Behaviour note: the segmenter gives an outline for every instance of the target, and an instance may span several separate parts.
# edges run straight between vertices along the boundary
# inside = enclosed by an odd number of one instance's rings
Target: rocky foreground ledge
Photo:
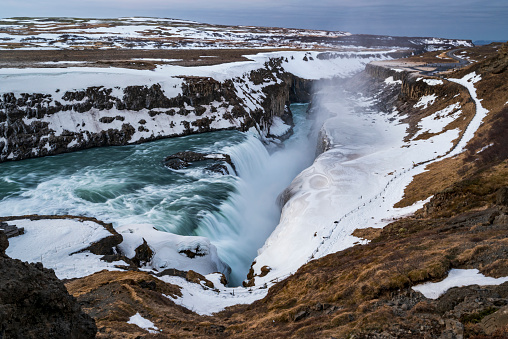
[[[0,338],[94,338],[98,330],[92,317],[83,312],[77,300],[69,294],[63,282],[57,278],[53,270],[44,268],[41,263],[28,263],[8,257],[5,252],[9,245],[6,235],[0,230]]]

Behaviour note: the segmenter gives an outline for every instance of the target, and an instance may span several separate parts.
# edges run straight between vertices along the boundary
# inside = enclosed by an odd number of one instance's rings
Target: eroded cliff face
[[[53,94],[47,93],[4,93],[0,98],[0,161],[23,159],[56,154],[93,147],[130,144],[170,137],[227,129],[238,129],[242,132],[255,127],[262,136],[275,137],[285,137],[271,134],[270,129],[274,117],[280,117],[288,125],[293,125],[289,102],[309,101],[311,82],[283,71],[280,59],[270,59],[262,68],[254,70],[239,77],[218,81],[210,77],[182,77],[180,92],[175,96],[169,97],[160,84],[128,86],[110,88],[94,86],[78,90],[62,89]]]
[[[421,79],[426,78],[415,71],[402,70],[374,63],[372,63],[367,65],[364,72],[368,76],[365,79],[369,86],[373,86],[375,88],[379,88],[379,84],[386,83],[385,80],[391,77],[391,81],[395,83],[399,82],[398,86],[393,88],[393,94],[396,94],[397,100],[401,102],[412,101],[417,101],[423,96],[434,94],[440,96],[446,96],[450,94],[456,95],[461,86],[453,83],[447,83],[445,87],[443,83],[436,85],[430,84]],[[363,83],[362,85],[364,89],[367,84]],[[370,90],[372,93],[372,88]]]

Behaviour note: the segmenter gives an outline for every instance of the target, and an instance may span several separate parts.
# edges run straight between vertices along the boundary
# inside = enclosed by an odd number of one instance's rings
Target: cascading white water
[[[297,174],[312,163],[315,150],[315,144],[309,140],[309,135],[310,124],[306,118],[305,112],[307,105],[293,106],[296,125],[294,134],[285,144],[284,148],[277,150],[270,155],[260,141],[253,136],[249,136],[245,142],[239,145],[224,149],[225,153],[230,154],[239,174],[237,189],[221,206],[218,212],[203,212],[196,233],[210,238],[217,248],[220,258],[229,264],[232,269],[230,285],[234,286],[239,285],[245,279],[251,263],[258,250],[279,222],[280,210],[277,204],[277,197],[290,183]]]

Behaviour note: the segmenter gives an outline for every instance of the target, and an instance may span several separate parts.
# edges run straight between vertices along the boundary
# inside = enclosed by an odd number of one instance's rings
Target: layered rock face
[[[31,264],[10,258],[4,254],[9,244],[6,235],[0,230],[0,338],[94,338],[97,330],[94,320],[83,312],[75,298],[69,295],[63,283],[57,279],[53,271],[42,267],[41,263]]]
[[[262,68],[251,71],[239,77],[218,81],[210,77],[180,77],[181,83],[173,86],[175,96],[162,88],[160,83],[110,88],[99,86],[88,87],[81,90],[57,90],[53,93],[4,93],[0,98],[0,161],[16,160],[49,155],[93,147],[138,143],[163,138],[227,129],[247,130],[254,127],[262,135],[267,136],[274,117],[280,117],[287,125],[293,125],[289,102],[309,101],[311,82],[283,71],[280,59],[270,59]]]

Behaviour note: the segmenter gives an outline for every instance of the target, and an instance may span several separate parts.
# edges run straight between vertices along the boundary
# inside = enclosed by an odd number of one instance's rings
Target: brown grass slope
[[[482,105],[487,109],[489,113],[476,133],[474,138],[467,146],[467,150],[461,155],[428,165],[425,172],[415,177],[413,181],[406,189],[404,198],[396,207],[408,206],[419,200],[425,199],[446,187],[452,186],[455,182],[460,181],[498,164],[508,158],[508,151],[508,100],[508,43],[500,47],[498,53],[489,52],[486,59],[448,75],[452,77],[460,78],[467,74],[474,72],[481,75],[482,81],[476,84],[477,94],[482,101]],[[463,107],[469,120],[474,112],[474,104],[470,98],[468,105]],[[478,50],[472,49],[468,53],[480,59]],[[461,97],[469,97],[468,93],[461,93]],[[486,47],[479,47],[480,52]]]

